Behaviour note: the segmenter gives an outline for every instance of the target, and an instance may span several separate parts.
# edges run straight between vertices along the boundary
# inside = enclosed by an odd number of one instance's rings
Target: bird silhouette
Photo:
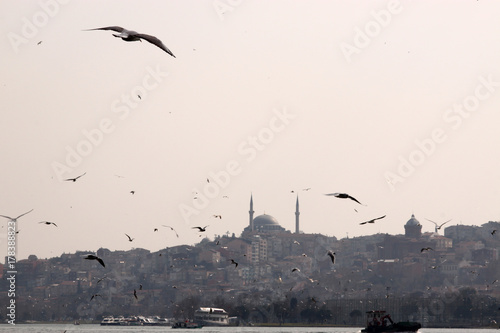
[[[335,265],[335,252],[332,252],[330,249],[327,254],[331,259],[333,265],[334,263]]]
[[[492,236],[498,231],[496,229],[492,231],[491,234]]]
[[[125,41],[129,42],[134,41],[140,41],[143,39],[152,44],[158,47],[170,55],[175,58],[175,55],[163,44],[161,40],[154,36],[140,33],[117,26],[110,26],[106,27],[84,30],[86,31],[101,30],[110,30],[118,32],[120,34],[113,34],[114,37],[120,38]]]
[[[430,247],[424,247],[426,248],[422,248],[421,251],[422,252],[432,250],[434,250]]]
[[[134,290],[133,294],[136,299],[138,299],[137,293],[135,289]]]
[[[86,172],[74,178],[69,178],[64,180],[64,181],[68,181],[77,182],[75,181],[86,174]]]
[[[3,217],[8,219],[13,222],[17,222],[17,218],[18,219],[23,216],[33,211],[34,209],[31,210],[18,216],[14,218],[8,216],[2,215],[0,215],[0,217]]]
[[[47,225],[51,225],[51,224],[57,227],[57,224],[53,222],[47,221],[42,221],[37,223],[42,223]]]
[[[217,218],[222,219],[222,216],[220,215],[213,215],[214,218]]]
[[[360,223],[360,225],[363,225],[369,223],[375,223],[375,221],[381,219],[385,218],[386,215],[376,218],[363,222]]]
[[[232,262],[230,263],[235,265],[235,270],[237,268],[238,264],[235,260],[234,262],[234,259],[228,259],[230,260],[227,260]]]
[[[131,242],[135,239],[133,238],[131,238],[128,234],[124,234],[128,237],[129,242]]]
[[[435,225],[435,231],[437,234],[437,231],[441,229],[441,227],[445,225],[447,223],[451,221],[451,219],[441,224],[439,224],[433,221],[426,218],[426,220],[427,220]]]
[[[179,238],[179,236],[175,230],[171,226],[163,225],[162,226],[169,228],[173,231],[174,231],[175,235],[176,233],[177,238]]]
[[[99,294],[95,294],[91,296],[90,300],[91,302],[94,298],[99,297],[103,297]]]
[[[297,271],[300,272],[300,269],[298,268],[293,268],[292,271],[293,272]]]
[[[192,229],[199,229],[199,232],[205,232],[207,227],[208,227],[208,225],[204,227],[192,227]]]
[[[328,196],[332,196],[343,199],[349,199],[354,201],[361,205],[363,205],[363,204],[359,202],[356,198],[353,197],[348,194],[344,193],[329,193],[324,195]]]
[[[105,266],[105,265],[102,259],[95,255],[91,254],[90,254],[85,257],[84,258],[84,259],[89,260],[97,260],[104,268]]]

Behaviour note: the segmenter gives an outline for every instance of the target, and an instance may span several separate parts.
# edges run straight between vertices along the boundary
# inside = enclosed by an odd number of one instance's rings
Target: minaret
[[[296,219],[296,229],[295,233],[298,234],[299,234],[299,214],[300,216],[299,207],[299,203],[298,196],[297,194],[296,206],[296,210],[295,214],[296,218],[295,221]]]
[[[251,228],[252,233],[254,230],[253,217],[254,213],[253,206],[253,197],[251,193],[250,205],[249,216],[249,224]]]

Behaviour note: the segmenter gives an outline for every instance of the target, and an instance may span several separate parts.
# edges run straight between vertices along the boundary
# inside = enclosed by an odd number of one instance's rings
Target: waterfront
[[[78,326],[71,324],[18,324],[14,326],[10,325],[0,325],[0,332],[20,332],[51,333],[56,332],[60,333],[64,332],[68,333],[89,332],[109,333],[126,332],[136,333],[161,332],[173,330],[169,327],[125,327],[121,326],[117,327],[102,326],[94,324],[83,324]],[[232,332],[255,333],[354,333],[358,333],[362,329],[358,327],[204,327],[196,332],[209,333],[223,333]],[[417,331],[421,333],[489,333],[498,332],[498,329],[489,328],[483,329],[470,329],[424,328]],[[186,330],[179,330],[182,332]]]

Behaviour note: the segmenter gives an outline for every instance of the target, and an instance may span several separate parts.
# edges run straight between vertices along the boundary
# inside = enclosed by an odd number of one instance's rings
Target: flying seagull
[[[103,297],[99,294],[95,294],[91,296],[90,301],[91,301],[96,297]]]
[[[74,178],[70,178],[64,180],[66,181],[70,181],[77,182],[75,181],[86,174],[86,172],[81,175]]]
[[[421,251],[422,252],[432,250],[434,250],[430,247],[424,247],[426,248],[422,248]]]
[[[14,218],[8,216],[2,215],[0,215],[2,217],[10,219],[10,221],[15,222],[17,222],[17,218],[18,219],[23,216],[31,212],[32,210],[33,212],[33,209],[29,211],[18,216]]]
[[[105,265],[102,259],[95,255],[90,254],[85,257],[84,258],[84,259],[91,260],[97,260],[104,268],[105,266]]]
[[[351,196],[345,193],[330,193],[328,194],[324,194],[327,196],[333,196],[339,198],[346,199],[350,199],[356,202],[361,205],[363,205],[358,200]]]
[[[238,263],[233,260],[235,259],[230,259],[227,261],[231,261],[231,264],[235,264],[235,270],[237,268],[238,264]]]
[[[199,232],[204,232],[206,231],[206,227],[208,227],[208,225],[204,227],[192,227],[192,229],[199,229]]]
[[[496,229],[492,231],[491,234],[492,236],[498,231]]]
[[[133,238],[131,238],[128,234],[124,234],[128,237],[129,242],[131,242],[135,239]]]
[[[47,225],[51,225],[52,224],[57,227],[56,223],[48,221],[42,221],[37,223],[43,223]]]
[[[369,223],[375,223],[375,221],[381,219],[385,217],[387,215],[382,216],[377,218],[376,218],[363,222],[360,223],[360,225],[363,225]]]
[[[178,239],[179,237],[177,233],[174,229],[175,228],[170,227],[172,226],[162,225],[163,226],[169,228],[173,231],[174,231],[177,237]]]
[[[435,226],[435,231],[437,234],[437,231],[441,229],[441,227],[445,225],[447,223],[451,221],[451,219],[439,225],[439,224],[433,221],[426,218],[427,221],[428,219],[428,221],[433,223]]]
[[[84,30],[86,31],[101,30],[110,30],[118,32],[120,34],[113,34],[114,37],[118,37],[125,41],[129,42],[134,41],[140,41],[143,39],[150,43],[155,45],[166,52],[170,55],[175,58],[175,56],[157,37],[145,34],[142,34],[135,31],[128,30],[124,28],[117,26],[110,26],[106,27]]]
[[[300,273],[300,269],[298,268],[294,268],[293,267],[292,272],[299,271]]]
[[[332,252],[330,249],[327,254],[331,259],[333,265],[334,263],[335,265],[335,252]]]
[[[134,293],[133,293],[135,298],[138,299],[136,290],[134,288]]]

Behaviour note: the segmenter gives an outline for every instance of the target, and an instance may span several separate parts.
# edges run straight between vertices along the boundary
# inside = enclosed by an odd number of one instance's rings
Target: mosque
[[[277,219],[270,215],[266,214],[259,215],[254,218],[253,202],[253,198],[252,194],[250,200],[249,221],[249,225],[243,230],[243,234],[256,232],[259,233],[288,232],[289,232],[278,223]],[[300,216],[299,207],[299,201],[297,196],[296,204],[295,219],[295,233],[299,235],[299,214]]]

